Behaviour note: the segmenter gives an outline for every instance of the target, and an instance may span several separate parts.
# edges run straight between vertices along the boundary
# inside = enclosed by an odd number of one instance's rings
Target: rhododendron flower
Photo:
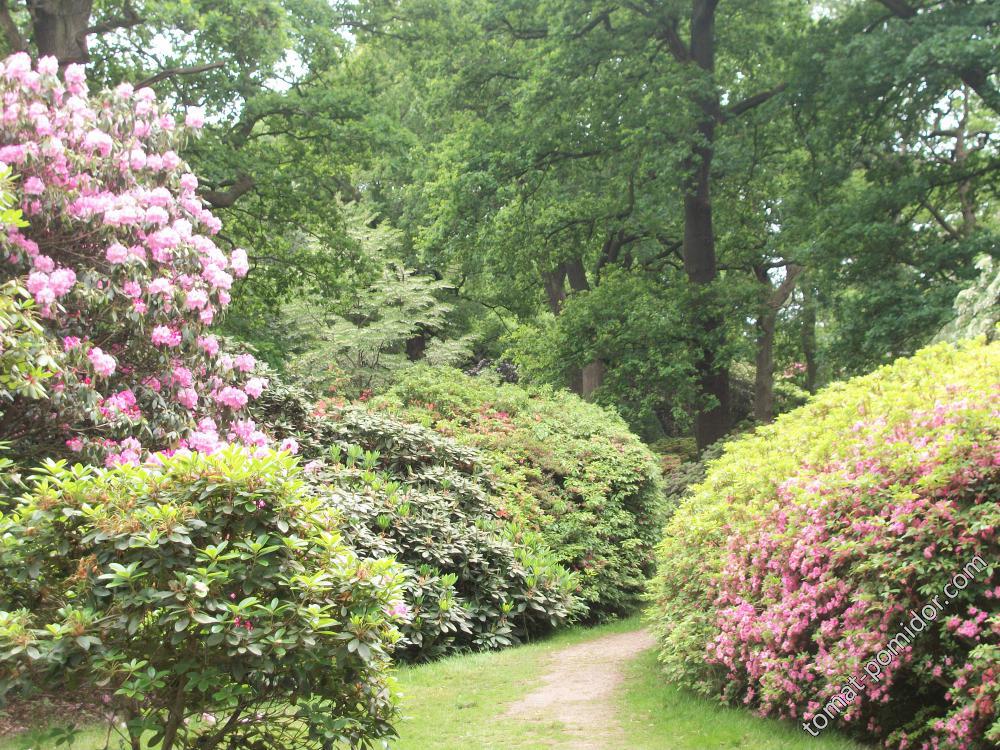
[[[220,348],[219,342],[216,336],[210,334],[205,336],[198,337],[197,342],[198,346],[209,356],[215,356],[218,352]]]
[[[76,63],[72,63],[67,66],[64,75],[64,79],[67,84],[74,87],[85,84],[86,80],[86,74],[84,66]],[[80,93],[79,88],[74,88],[72,93]]]
[[[114,144],[112,139],[108,134],[98,130],[92,130],[87,135],[84,141],[84,147],[98,152],[101,156],[105,156],[109,155]]]
[[[244,372],[250,372],[256,367],[256,361],[252,354],[244,353],[243,354],[237,355],[233,361],[234,367],[238,370]]]
[[[126,261],[129,256],[129,252],[126,247],[119,243],[114,243],[109,246],[106,252],[106,258],[110,264],[120,264]]]
[[[185,126],[195,129],[199,129],[203,127],[205,120],[205,113],[203,108],[199,107],[193,107],[188,109],[185,120]]]
[[[198,393],[192,388],[183,388],[178,391],[176,398],[178,402],[191,411],[198,405]]]
[[[387,613],[392,617],[400,619],[405,619],[409,617],[411,611],[408,605],[403,602],[398,602],[388,609]]]
[[[267,386],[267,380],[259,377],[253,377],[248,380],[244,386],[245,392],[251,397],[255,399],[260,396]]]
[[[281,441],[280,446],[280,450],[294,455],[298,453],[299,447],[298,443],[294,438],[288,437]]]
[[[199,310],[205,307],[209,301],[207,291],[200,289],[195,289],[187,293],[185,301],[185,307],[189,310]]]
[[[38,255],[33,260],[33,268],[38,271],[45,273],[51,273],[55,268],[55,263],[52,258],[46,255]]]
[[[215,395],[215,399],[218,403],[223,404],[235,410],[242,409],[248,403],[248,396],[243,390],[230,386],[226,386]]]
[[[159,325],[154,328],[151,335],[151,340],[154,345],[172,347],[176,347],[181,343],[182,337],[181,332],[165,325]]]
[[[103,352],[102,348],[94,347],[87,352],[87,356],[96,374],[105,377],[109,377],[115,373],[117,363],[114,357]]]
[[[242,278],[246,276],[249,270],[249,263],[247,254],[245,250],[241,248],[236,248],[232,253],[230,257],[230,265],[235,276]]]
[[[205,329],[228,300],[234,274],[242,275],[247,264],[242,251],[227,257],[210,238],[222,225],[197,195],[198,181],[175,151],[183,141],[172,116],[158,107],[153,89],[121,84],[113,91],[90,100],[83,66],[67,65],[60,81],[58,63],[50,57],[39,61],[35,73],[29,56],[19,52],[0,64],[0,113],[5,131],[0,160],[14,167],[27,227],[6,226],[0,236],[8,276],[26,287],[40,309],[42,329],[67,352],[86,350],[87,365],[81,370],[77,361],[49,391],[52,396],[16,405],[22,421],[44,443],[70,452],[91,451],[90,459],[114,465],[137,462],[145,449],[127,440],[141,433],[153,452],[171,448],[171,436],[208,417],[217,418],[210,429],[199,427],[192,441],[197,449],[211,447],[211,433],[227,432],[250,397],[243,387],[250,371],[219,360],[221,341]],[[255,427],[245,434],[249,445],[264,445],[268,439]],[[191,125],[202,125],[205,115],[198,109],[188,112]],[[260,394],[260,380],[249,383],[249,393]],[[170,392],[165,401],[154,394],[167,387]]]
[[[174,289],[172,283],[167,279],[162,277],[158,277],[151,282],[150,282],[147,288],[148,293],[151,295],[161,294],[166,296],[172,294]]]
[[[58,60],[54,56],[48,55],[40,58],[37,64],[37,69],[40,74],[45,75],[50,75],[55,76],[58,72]]]
[[[25,180],[23,189],[25,194],[30,195],[39,195],[45,192],[45,185],[43,181],[37,177],[33,176]]]

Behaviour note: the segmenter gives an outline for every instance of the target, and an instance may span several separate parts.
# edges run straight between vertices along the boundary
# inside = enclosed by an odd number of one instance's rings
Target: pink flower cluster
[[[39,430],[38,441],[76,452],[89,452],[114,463],[131,462],[147,452],[171,447],[168,436],[189,433],[191,445],[212,446],[205,433],[229,433],[228,425],[267,385],[252,374],[257,364],[250,355],[228,355],[207,328],[229,303],[233,281],[249,272],[249,260],[242,248],[226,253],[212,239],[222,226],[196,193],[198,183],[176,152],[186,129],[200,129],[206,115],[199,109],[188,110],[184,128],[157,104],[154,90],[123,85],[106,95],[90,98],[82,66],[68,65],[61,77],[54,59],[41,59],[34,67],[28,55],[19,52],[0,63],[0,159],[18,175],[18,199],[28,227],[7,227],[0,235],[0,281],[20,277],[40,309],[47,333],[61,341],[66,360],[53,402],[23,406],[40,414],[24,421]],[[206,419],[222,427],[206,431],[202,425]]]
[[[1000,473],[1000,387],[989,404],[973,403],[960,394],[888,429],[884,420],[863,417],[854,428],[858,440],[848,457],[804,469],[779,486],[776,509],[757,523],[753,532],[731,534],[727,562],[715,591],[715,636],[707,646],[707,660],[725,669],[727,699],[753,706],[762,714],[809,721],[842,690],[933,595],[945,598],[945,585],[976,555],[993,563],[1000,558],[996,507]],[[972,750],[986,746],[985,734],[998,718],[997,703],[1000,698],[1000,618],[993,595],[1000,580],[1000,568],[991,569],[945,604],[946,613],[910,642],[899,645],[897,657],[881,671],[881,679],[864,682],[858,698],[837,717],[845,728],[855,725],[882,738],[886,747],[914,750]]]

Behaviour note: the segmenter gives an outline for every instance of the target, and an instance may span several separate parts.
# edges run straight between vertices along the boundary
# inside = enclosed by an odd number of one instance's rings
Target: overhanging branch
[[[220,61],[214,63],[184,67],[167,68],[141,81],[135,85],[135,89],[138,89],[151,86],[159,82],[176,76],[195,75],[217,69],[222,68],[225,64]]]
[[[765,103],[785,90],[787,87],[787,83],[781,83],[773,88],[753,95],[725,108],[722,112],[722,121],[725,122],[736,118],[748,111],[757,107]]]
[[[227,186],[226,190],[206,190],[201,194],[204,199],[215,208],[227,208],[232,206],[241,197],[252,189],[255,185],[254,179],[250,176],[246,174],[241,174],[236,180]]]

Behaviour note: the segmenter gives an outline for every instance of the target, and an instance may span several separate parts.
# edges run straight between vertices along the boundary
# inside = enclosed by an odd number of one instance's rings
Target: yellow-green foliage
[[[838,720],[898,750],[926,741],[936,747],[986,748],[1000,739],[996,708],[1000,695],[995,666],[1000,655],[1000,567],[996,530],[1000,525],[1000,344],[981,340],[933,346],[868,375],[828,387],[807,405],[730,444],[678,508],[661,543],[652,614],[668,676],[766,714],[811,721],[817,713],[928,602],[949,595],[922,635],[911,637],[883,676],[863,687]],[[972,560],[979,560],[974,584],[949,594],[947,584]]]

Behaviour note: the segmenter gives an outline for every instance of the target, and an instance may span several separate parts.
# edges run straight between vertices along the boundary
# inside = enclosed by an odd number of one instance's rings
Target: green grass
[[[540,684],[545,660],[551,653],[567,646],[607,634],[631,631],[639,627],[639,620],[632,619],[590,629],[578,628],[566,631],[542,642],[504,651],[453,657],[427,665],[403,668],[398,675],[403,701],[404,721],[399,723],[400,738],[389,746],[394,750],[520,750],[551,749],[558,741],[562,728],[558,723],[519,723],[502,719],[507,704],[525,695]]]
[[[573,628],[544,641],[504,651],[447,658],[431,664],[398,669],[397,677],[402,696],[403,720],[398,723],[400,738],[389,745],[394,750],[573,750],[558,722],[519,722],[504,718],[507,706],[540,685],[547,658],[564,647],[612,633],[628,632],[640,626],[635,618],[591,629]],[[862,750],[863,746],[839,736],[831,728],[815,739],[792,724],[763,719],[737,708],[728,708],[665,683],[660,675],[654,652],[649,651],[626,666],[626,680],[619,692],[618,710],[627,738],[625,745],[607,750],[725,750],[748,747],[757,750]],[[0,739],[0,750],[52,750],[52,742],[38,742],[39,734]],[[104,732],[90,729],[80,735],[71,750],[97,750],[104,747]]]
[[[760,718],[745,710],[727,707],[664,682],[654,652],[650,651],[643,654],[628,667],[626,681],[619,698],[619,713],[628,739],[627,750],[724,750],[746,748],[757,750],[860,750],[866,747],[838,735],[832,727],[814,738],[792,723]]]

